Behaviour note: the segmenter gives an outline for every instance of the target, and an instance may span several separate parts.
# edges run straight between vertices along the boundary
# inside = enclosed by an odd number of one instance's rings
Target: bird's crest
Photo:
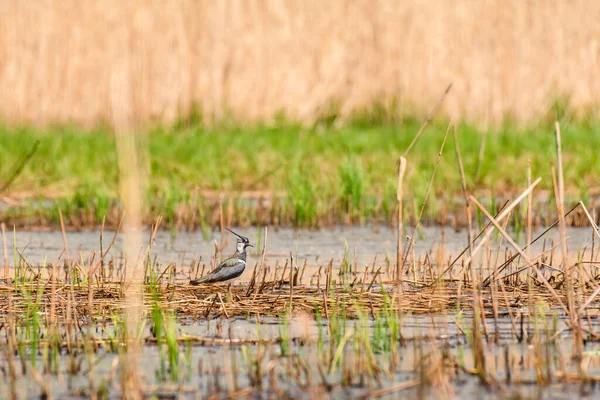
[[[238,234],[230,229],[228,228],[224,228],[226,229],[233,234],[237,236],[236,251],[236,252],[241,253],[245,251],[246,247],[254,247],[250,242],[248,238]]]

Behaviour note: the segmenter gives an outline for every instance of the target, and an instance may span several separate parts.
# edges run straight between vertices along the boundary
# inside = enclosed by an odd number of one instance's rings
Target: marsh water
[[[298,267],[306,263],[308,273],[328,264],[332,259],[334,268],[340,265],[345,258],[360,270],[366,265],[374,267],[396,262],[396,231],[384,226],[365,227],[339,227],[334,229],[318,230],[270,229],[267,234],[266,263],[283,266],[292,254]],[[207,238],[200,231],[173,233],[166,231],[158,231],[150,254],[161,266],[170,263],[180,267],[178,279],[185,280],[187,271],[193,266],[204,265],[210,269],[212,259],[215,255],[215,244],[223,249],[216,259],[225,258],[234,253],[235,237],[225,231],[223,235],[216,230]],[[57,262],[68,257],[88,262],[94,254],[98,254],[100,247],[100,231],[66,232],[66,240],[69,251],[67,256],[62,234],[58,231],[41,232],[33,231],[16,231],[16,246],[27,261],[32,265]],[[414,244],[411,248],[417,258],[440,252],[444,258],[457,256],[468,244],[466,231],[434,226],[419,228],[415,233],[412,228],[406,230],[405,234],[413,236]],[[239,281],[243,282],[251,279],[254,266],[260,261],[260,252],[264,243],[264,230],[255,228],[247,229],[235,228],[236,232],[249,238],[256,248],[249,248],[248,266]],[[567,228],[568,244],[573,253],[591,245],[594,238],[592,228]],[[560,241],[560,236],[556,228],[530,247],[534,255]],[[123,252],[123,235],[119,233],[106,259],[119,259]],[[503,252],[510,247],[497,236],[493,236],[491,252]],[[107,249],[115,236],[114,232],[105,231],[103,235],[103,250]],[[14,264],[15,254],[9,243],[7,259],[10,265]],[[521,245],[525,244],[524,234],[512,236]],[[142,234],[148,244],[151,235],[148,231]],[[542,230],[531,233],[534,239]],[[409,242],[405,237],[404,244]]]
[[[473,366],[473,357],[464,330],[470,326],[472,319],[471,311],[454,310],[444,314],[403,316],[400,332],[405,342],[398,350],[400,363],[392,376],[384,376],[377,385],[332,386],[331,391],[311,391],[285,374],[294,357],[308,363],[317,356],[317,344],[330,322],[296,314],[287,322],[271,317],[216,319],[182,318],[177,321],[177,335],[214,340],[260,339],[265,341],[262,350],[265,354],[263,388],[278,385],[287,398],[345,398],[349,396],[374,396],[388,398],[438,397],[442,394],[472,399],[484,396],[494,398],[531,398],[554,399],[587,398],[600,395],[594,384],[567,384],[550,380],[543,385],[538,385],[539,373],[536,369],[539,348],[529,340],[517,340],[513,334],[515,320],[503,313],[494,321],[486,320],[487,331],[496,338],[485,343],[487,371],[503,384],[503,389],[493,389],[480,383],[477,377],[463,372],[444,387],[444,382],[434,382],[424,392],[416,385],[386,393],[378,390],[414,380],[417,362],[426,354],[443,351],[467,366]],[[244,388],[258,384],[250,381],[247,371],[254,364],[248,352],[256,352],[259,345],[250,342],[240,345],[211,345],[210,341],[203,345],[180,345],[179,383],[164,393],[159,385],[170,371],[164,367],[165,352],[150,344],[144,346],[139,362],[143,382],[152,394],[165,398],[199,398],[212,394],[219,398],[250,396],[254,398],[273,397],[273,392],[256,390],[245,393]],[[307,277],[332,260],[335,268],[345,259],[362,270],[365,265],[385,265],[387,257],[394,262],[396,249],[395,232],[387,227],[340,227],[335,229],[315,231],[283,229],[269,230],[265,259],[266,263],[284,265],[292,253],[298,265],[307,264]],[[151,254],[159,264],[171,263],[181,267],[177,279],[185,283],[193,269],[202,264],[211,265],[216,243],[224,246],[222,258],[233,252],[235,237],[214,232],[206,239],[200,232],[172,234],[161,230],[155,238]],[[23,232],[16,232],[16,247],[31,266],[52,263],[67,257],[89,261],[100,248],[100,231],[67,232],[68,256],[61,232]],[[49,375],[48,383],[55,398],[74,398],[89,397],[89,387],[105,384],[118,368],[119,353],[101,349],[91,357],[81,354],[75,357],[80,374],[68,374],[69,356],[62,354],[59,374]],[[548,321],[531,321],[526,316],[527,310],[516,307],[513,314],[522,316],[520,328],[531,338],[535,329],[547,329],[554,316],[554,330],[560,339],[545,347],[555,371],[572,353],[572,341],[566,318],[559,310],[547,309]],[[420,258],[439,251],[444,258],[453,257],[463,250],[467,241],[467,232],[437,227],[425,227],[415,235],[414,254]],[[263,232],[256,229],[234,229],[260,247],[249,255],[249,266],[240,280],[249,281],[254,266],[260,259],[260,249],[264,243]],[[600,343],[591,340],[585,343],[584,354],[587,374],[600,374]],[[591,246],[593,239],[591,229],[573,228],[567,231],[570,249],[575,250]],[[39,386],[31,379],[19,379],[17,392],[24,398],[34,398],[40,395]],[[295,357],[282,355],[281,343],[268,343],[270,339],[281,338],[283,330],[290,341]],[[539,252],[559,240],[558,232],[550,231],[545,242],[540,241],[533,246],[532,252]],[[123,248],[123,236],[118,234],[110,252],[111,259],[120,259]],[[321,383],[322,378],[314,367],[299,381]],[[376,362],[382,366],[390,362],[389,353],[376,353]],[[102,245],[105,250],[114,237],[114,232],[105,232]],[[341,379],[343,367],[339,367],[328,375],[331,380]],[[94,333],[99,327],[85,323],[81,331]],[[368,319],[368,329],[375,335],[376,321]],[[353,358],[352,350],[342,352],[344,362]],[[348,320],[346,329],[357,328],[358,321]],[[599,329],[597,318],[591,318],[590,327]],[[9,248],[8,261],[13,264],[14,252]],[[143,336],[151,337],[150,329],[145,326]],[[8,394],[6,386],[0,392],[0,399]],[[567,359],[571,373],[577,372]],[[106,341],[106,331],[98,334]],[[119,392],[109,390],[109,398]],[[493,251],[503,252],[506,245]],[[240,370],[231,372],[232,364]],[[144,237],[150,239],[150,232],[145,232]],[[38,353],[40,364],[44,355]],[[323,346],[329,345],[325,336]]]
[[[244,394],[252,398],[272,398],[273,374],[281,392],[290,398],[328,398],[369,397],[381,387],[389,387],[414,380],[419,360],[443,351],[467,366],[473,365],[473,357],[467,340],[460,333],[455,322],[456,315],[434,316],[408,316],[403,320],[402,331],[405,344],[399,348],[399,363],[393,376],[383,376],[381,383],[362,386],[357,384],[342,388],[336,386],[329,392],[322,389],[309,391],[286,374],[287,365],[296,358],[310,362],[318,357],[317,345],[308,346],[293,344],[294,356],[282,356],[280,344],[265,344],[261,350],[265,356],[262,389]],[[594,384],[550,382],[540,386],[536,379],[536,352],[533,343],[517,343],[511,333],[510,321],[507,317],[499,319],[497,325],[488,324],[488,329],[499,334],[498,342],[485,344],[487,371],[504,385],[503,389],[495,389],[481,384],[475,376],[462,373],[452,377],[444,389],[434,384],[422,391],[414,387],[372,397],[383,398],[441,398],[449,395],[465,399],[490,398],[519,398],[552,399],[595,398],[600,392]],[[181,346],[180,355],[179,385],[167,385],[167,390],[160,390],[161,375],[171,373],[165,361],[166,355],[154,345],[145,345],[137,365],[145,388],[157,398],[177,398],[188,399],[205,398],[211,395],[215,398],[231,398],[243,388],[257,386],[248,376],[253,366],[245,352],[257,352],[257,345],[249,344],[240,346],[206,345]],[[80,373],[69,374],[69,357],[63,354],[59,373],[50,375],[48,382],[55,397],[63,399],[89,397],[89,388],[104,385],[117,370],[119,353],[100,350],[91,359],[82,355],[74,357]],[[268,318],[252,320],[240,318],[221,321],[183,321],[178,328],[180,334],[219,339],[275,339],[281,335],[281,324],[279,320]],[[288,327],[291,337],[318,341],[319,330],[327,330],[326,322],[318,323],[294,318]],[[600,374],[600,343],[590,342],[584,347],[584,361],[587,373],[594,375]],[[560,367],[560,355],[570,354],[572,345],[569,334],[565,334],[547,349],[552,352],[553,363],[549,368],[557,371]],[[18,391],[23,398],[38,398],[40,391],[35,382],[29,379],[19,381]],[[301,381],[319,383],[322,379],[314,367]],[[389,354],[376,354],[376,362],[383,367],[389,363]],[[341,379],[342,366],[327,376],[331,383]],[[353,362],[353,351],[344,351],[342,362]],[[353,328],[357,323],[349,320],[347,329]],[[565,328],[564,321],[559,321],[559,329]],[[0,395],[5,399],[7,385]],[[42,365],[43,357],[38,356],[38,363]],[[119,398],[115,393],[108,398]],[[231,370],[234,364],[240,370]],[[576,373],[575,366],[569,372]],[[465,322],[471,318],[465,315]]]

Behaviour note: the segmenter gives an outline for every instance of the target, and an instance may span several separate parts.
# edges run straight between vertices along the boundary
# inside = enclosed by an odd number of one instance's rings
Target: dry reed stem
[[[386,388],[379,389],[373,390],[363,396],[358,398],[365,399],[370,399],[390,395],[397,392],[419,385],[421,382],[418,380],[409,380],[404,382],[399,383]]]
[[[66,236],[65,226],[61,208],[57,205],[59,216],[61,231],[63,242],[64,250],[67,257],[68,259],[69,255],[68,244]]]
[[[579,314],[575,304],[575,291],[573,283],[573,278],[571,268],[568,261],[568,251],[566,237],[566,224],[564,218],[560,218],[559,227],[561,238],[561,247],[563,268],[565,275],[565,280],[567,288],[567,296],[568,312],[570,316],[574,337],[574,346],[576,350],[576,355],[580,360],[583,350],[583,345],[582,336],[580,331]],[[559,216],[564,215],[564,180],[562,154],[561,134],[559,122],[555,121],[555,133],[557,157],[558,177],[558,187],[557,185],[558,196],[556,200],[557,211]]]
[[[560,220],[556,220],[554,223],[549,226],[532,241],[527,244],[523,249],[524,250],[530,248],[531,245],[535,243],[558,224]],[[503,271],[506,267],[510,265],[519,255],[518,253],[508,259],[501,265],[496,269],[495,273],[496,275]],[[483,280],[483,286],[488,286],[493,275],[489,275],[486,279]],[[565,214],[563,218],[565,218],[571,214],[575,209],[579,207],[579,204],[573,207]],[[546,254],[545,250],[542,254]]]
[[[531,192],[528,197],[527,205],[526,228],[526,236],[527,244],[531,244],[532,232],[532,218],[533,196],[533,192]],[[528,161],[527,178],[527,185],[530,186],[532,182],[531,160]],[[530,256],[530,248],[528,245],[527,251],[527,255]]]
[[[484,320],[483,325],[484,329],[486,329],[484,308],[482,303],[481,286],[479,282],[476,278],[476,273],[474,264],[472,261],[474,254],[472,248],[473,243],[472,232],[472,215],[465,175],[462,160],[458,138],[456,132],[455,126],[453,130],[453,135],[455,146],[455,152],[457,159],[467,214],[468,222],[468,243],[469,261],[464,265],[471,274],[471,278],[474,283],[473,297],[474,311],[474,317],[472,322],[473,338],[472,336],[474,358],[477,374],[483,383],[487,383],[487,375],[485,369],[485,358],[482,353],[483,345],[480,332],[480,325],[478,311]],[[459,286],[458,291],[459,302],[460,300],[460,293],[463,287]],[[450,266],[444,273],[453,267]],[[454,261],[458,261],[458,256]],[[487,241],[487,235],[485,240]]]
[[[260,278],[260,272],[264,270],[266,274],[265,266],[264,266],[266,251],[268,235],[268,229],[265,225],[264,230],[264,238],[263,247],[261,253],[261,261],[258,270],[255,274],[256,279]],[[261,281],[261,285],[258,285],[258,280],[257,282],[254,278],[253,281],[249,288],[249,291],[254,289],[255,297],[261,289],[262,283]],[[264,274],[263,276],[263,282],[264,280]],[[251,293],[246,293],[249,294]]]
[[[399,164],[397,194],[398,208],[397,235],[398,233],[397,242],[396,274],[396,280],[400,281],[402,276],[401,271],[402,262],[403,258],[402,247],[402,242],[404,239],[403,208],[403,181],[406,170],[407,164],[407,159],[403,156],[401,156]]]
[[[224,226],[223,207],[224,193],[221,193],[219,197],[219,222],[220,238],[220,242],[219,251],[222,257],[222,253],[225,247],[225,239]],[[215,262],[218,264],[217,260]]]
[[[600,238],[600,233],[598,227],[593,219],[589,213],[586,207],[582,201],[580,201],[579,204],[583,210],[591,225],[595,234]],[[579,313],[582,314],[589,305],[597,296],[600,292],[600,285],[594,291],[582,305],[579,309]]]
[[[121,289],[125,288],[125,300],[126,346],[123,355],[126,359],[122,363],[122,395],[124,399],[138,400],[143,397],[137,366],[139,354],[138,329],[143,313],[143,268],[139,253],[142,249],[141,224],[142,179],[135,136],[131,129],[131,110],[124,106],[128,103],[132,96],[133,89],[130,80],[129,59],[125,57],[111,69],[111,107],[113,120],[116,130],[116,139],[119,170],[119,190],[124,212],[124,250],[126,261],[126,281],[121,285]],[[127,40],[127,33],[125,33],[124,42],[120,46],[126,46]]]
[[[561,136],[559,123],[556,121],[555,126],[556,149],[557,155],[557,165],[558,169],[557,184],[557,194],[556,203],[558,215],[560,216],[564,215],[564,177],[563,172]],[[564,218],[559,218],[559,229],[561,237],[561,251],[563,260],[562,260],[567,286],[572,286],[571,275],[571,269],[568,262],[568,252],[566,238],[566,224]],[[574,299],[570,298],[569,301],[569,308],[573,313],[574,309]]]
[[[464,171],[461,152],[458,138],[456,129],[456,125],[453,128],[453,135],[455,146],[455,153],[457,160],[461,182],[461,185],[465,202],[465,206],[467,210],[468,224],[468,239],[469,245],[468,247],[470,256],[472,249],[473,238],[472,235],[472,217],[471,208],[468,195],[468,189],[466,181],[466,177]]]
[[[480,230],[478,234],[470,241],[468,246],[459,253],[448,266],[439,276],[438,280],[440,279],[453,268],[458,260],[466,253],[471,250],[474,243],[483,235],[487,232],[487,228],[492,226],[492,223],[488,221],[484,228]],[[468,227],[470,223],[472,227],[472,219],[471,208],[468,202],[468,191],[465,195],[464,191],[463,194],[466,198],[465,202],[466,201],[469,206],[467,208],[467,218],[469,222]],[[509,201],[508,200],[499,208],[495,217],[497,218],[504,209],[508,205]]]
[[[425,193],[423,202],[420,209],[411,238],[411,240],[414,240],[418,228],[426,205],[427,201],[439,163],[440,163],[443,151],[451,125],[449,124],[445,132],[442,143],[435,162],[433,171],[430,179]],[[402,266],[406,260],[406,257],[404,257],[402,262]]]
[[[520,255],[526,262],[527,266],[531,266],[533,263],[502,227],[496,219],[486,210],[484,206],[479,203],[473,196],[470,196],[470,200],[477,205],[484,215],[493,223],[495,228],[502,234],[511,245]],[[569,314],[569,309],[564,305],[559,296],[554,289],[548,282],[547,280],[539,270],[536,265],[533,265],[540,279],[556,299],[557,301],[567,314]]]
[[[293,303],[294,281],[294,275],[297,269],[294,268],[294,259],[291,251],[290,254],[290,262],[289,283],[290,288],[289,301],[289,310],[290,316],[293,309],[292,303]],[[283,277],[282,275],[282,279],[283,281]]]
[[[3,267],[4,279],[8,280],[9,278],[9,268],[8,255],[8,251],[6,237],[6,227],[5,223],[1,223],[0,226],[2,232],[3,250],[3,255],[4,263]]]
[[[541,180],[539,176],[528,188],[499,214],[495,219],[498,222],[502,220],[526,197]],[[488,241],[493,231],[493,227],[489,226],[486,230],[484,238],[479,243],[472,252],[465,262],[467,265],[481,249],[484,244]],[[474,198],[471,195],[470,198]]]
[[[40,388],[42,393],[40,397],[49,400],[53,400],[54,398],[52,395],[51,388],[49,384],[39,372],[36,368],[32,366],[31,370],[31,374],[34,380]]]
[[[16,329],[16,317],[13,308],[13,287],[8,286],[7,301],[2,304],[6,304],[6,312],[8,324],[7,333],[7,349],[5,353],[8,363],[8,373],[10,384],[10,400],[17,400],[16,382],[17,382],[16,376],[15,359],[15,351],[17,344],[15,333]]]
[[[410,151],[416,143],[419,138],[431,121],[443,103],[453,84],[449,84],[439,100],[429,115],[423,123],[415,136],[405,151],[402,157],[406,157]]]
[[[535,264],[536,261],[543,259],[543,257],[552,252],[562,244],[560,242],[545,250],[540,254],[530,259],[531,263],[526,265],[525,267],[519,268],[514,271],[511,271],[504,275],[498,276],[503,270],[502,266],[499,268],[495,268],[493,272],[484,280],[482,286],[487,286],[498,281],[506,279],[510,277],[516,276],[525,271],[529,273],[531,269],[531,265]],[[562,270],[559,269],[546,264],[540,261],[540,264],[561,274],[559,275],[564,275]],[[513,260],[521,255],[517,252],[511,259]],[[506,262],[504,266],[510,265],[512,261],[510,262]],[[522,250],[526,250],[523,247]]]
[[[528,197],[527,206],[526,237],[526,241],[527,245],[526,248],[528,257],[531,258],[531,254],[532,232],[532,209],[533,197],[532,193]],[[527,186],[531,185],[532,176],[531,165],[531,160],[532,159],[528,160],[527,177]],[[528,265],[527,276],[527,282],[530,292],[532,289],[532,277],[533,275],[530,267]],[[534,311],[534,305],[532,301],[528,304],[530,315],[533,315]],[[498,269],[498,273],[502,270]]]
[[[467,215],[467,225],[468,247],[469,258],[472,260],[472,253],[473,255],[472,247],[474,239],[473,240],[472,225],[472,212],[468,194],[468,189],[465,176],[459,142],[456,130],[456,126],[453,127],[453,135],[455,147],[455,153],[457,160],[461,180],[461,184]],[[471,262],[465,266],[471,272],[471,276],[474,277],[474,270],[472,266],[473,262]],[[479,301],[479,290],[476,290],[474,296],[474,300],[477,304]],[[453,262],[439,277],[437,280],[438,282],[447,271],[452,268]],[[460,302],[460,298],[462,287],[458,286],[457,295]],[[458,256],[454,261],[458,260]]]

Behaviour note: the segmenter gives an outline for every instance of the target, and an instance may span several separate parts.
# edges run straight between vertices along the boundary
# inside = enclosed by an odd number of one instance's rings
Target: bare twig
[[[418,139],[438,111],[447,95],[452,87],[452,83],[450,83],[443,94],[438,102],[428,117],[422,125],[405,152],[404,151],[403,158],[407,155],[416,143]]]

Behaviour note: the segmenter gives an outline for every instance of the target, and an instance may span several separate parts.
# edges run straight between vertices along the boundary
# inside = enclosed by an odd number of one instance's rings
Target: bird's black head
[[[240,235],[234,232],[228,228],[226,228],[227,230],[237,236],[236,251],[241,253],[242,252],[248,247],[254,247],[250,242],[248,238]]]

